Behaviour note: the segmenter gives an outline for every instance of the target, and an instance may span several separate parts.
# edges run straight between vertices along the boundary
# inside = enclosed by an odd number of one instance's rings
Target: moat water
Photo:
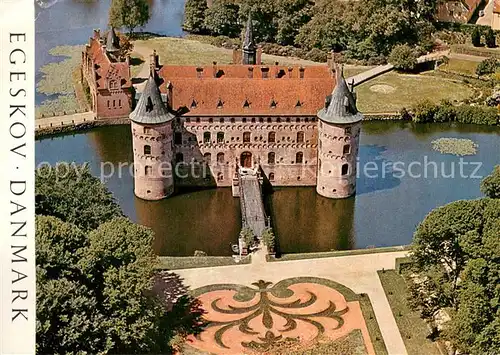
[[[434,208],[459,199],[471,199],[480,197],[480,178],[489,174],[500,161],[500,129],[491,127],[441,124],[423,125],[400,122],[364,122],[360,141],[359,173],[356,196],[345,200],[329,200],[317,195],[314,188],[277,188],[268,196],[267,203],[279,243],[279,250],[284,253],[325,251],[410,244],[416,225]],[[128,172],[132,157],[130,126],[101,127],[85,133],[65,135],[36,141],[36,164],[63,162],[89,163],[95,176],[100,176],[102,162],[107,162],[102,171],[107,176],[113,164],[116,171],[114,175],[104,180],[126,215],[134,221],[152,228],[156,235],[155,250],[161,255],[192,256],[195,250],[205,251],[209,255],[231,255],[230,245],[235,242],[241,226],[239,200],[232,197],[230,188],[223,188],[199,191],[185,191],[173,197],[157,202],[147,202],[134,197],[132,176]],[[462,157],[442,154],[432,149],[432,141],[442,137],[467,138],[479,145],[477,155]],[[120,162],[122,174],[118,174]]]

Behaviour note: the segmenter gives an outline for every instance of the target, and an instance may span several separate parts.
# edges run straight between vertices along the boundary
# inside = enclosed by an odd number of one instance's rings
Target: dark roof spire
[[[157,85],[155,78],[150,74],[149,78],[142,93],[135,109],[130,115],[130,119],[135,122],[145,124],[162,124],[171,121],[175,116],[169,112],[162,100],[160,91]]]
[[[120,47],[119,40],[119,39],[115,32],[114,27],[110,27],[112,28],[108,31],[106,42],[106,51],[110,52],[114,52],[118,51]]]
[[[243,43],[243,49],[248,51],[251,50],[255,50],[256,48],[253,37],[253,31],[252,14],[250,10],[248,17],[247,25],[246,26],[244,38]]]
[[[318,117],[323,121],[331,123],[346,124],[358,122],[362,120],[363,118],[362,114],[358,112],[356,105],[356,100],[353,93],[349,88],[343,74],[343,67],[336,66],[335,70],[336,74],[336,85],[331,95],[329,105],[318,112]]]

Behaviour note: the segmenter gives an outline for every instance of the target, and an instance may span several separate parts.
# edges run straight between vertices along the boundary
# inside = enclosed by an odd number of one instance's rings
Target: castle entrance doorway
[[[243,167],[247,168],[251,168],[252,166],[252,154],[249,152],[244,152],[241,154],[240,161],[240,165]]]

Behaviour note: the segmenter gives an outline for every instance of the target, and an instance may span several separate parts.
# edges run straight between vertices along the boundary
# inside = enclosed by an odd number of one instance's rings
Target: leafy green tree
[[[150,15],[148,2],[145,0],[112,0],[109,12],[108,20],[109,26],[120,28],[124,27],[129,29],[129,34],[132,34],[135,28],[143,26],[149,21]]]
[[[481,191],[487,196],[491,198],[500,199],[500,165],[499,165],[494,168],[494,169],[493,173],[485,178],[482,182],[481,185]]]
[[[224,36],[235,37],[241,32],[241,27],[238,22],[238,6],[233,3],[226,0],[216,0],[209,9],[205,11],[206,16],[203,25],[205,29],[215,36],[223,35]]]
[[[485,41],[486,45],[488,48],[492,48],[496,47],[496,36],[492,28],[490,27],[488,27],[485,33]]]
[[[201,314],[197,303],[181,293],[176,301],[155,289],[157,257],[152,253],[153,233],[148,228],[134,224],[126,218],[120,217],[104,223],[86,235],[77,227],[54,217],[38,216],[36,221],[37,265],[37,353],[46,354],[88,353],[92,354],[155,353],[167,353],[171,351],[169,341],[175,335],[197,332]],[[170,286],[169,294],[178,292]]]
[[[35,214],[40,215],[54,216],[73,224],[85,231],[97,228],[100,224],[118,216],[122,216],[121,210],[110,192],[100,180],[92,175],[89,167],[85,165],[69,164],[61,164],[52,166],[44,166],[36,170],[35,175]]]
[[[204,26],[205,11],[207,10],[207,0],[187,0],[185,4],[183,28],[183,30],[193,33],[203,33],[205,29]]]
[[[389,62],[394,65],[395,68],[402,71],[411,71],[415,69],[417,64],[417,56],[413,48],[405,44],[401,45],[398,45],[393,48],[389,57]]]
[[[481,32],[479,28],[478,27],[474,27],[473,31],[471,33],[471,41],[473,45],[473,46],[477,47],[481,45]]]
[[[310,21],[312,17],[312,12],[313,2],[309,0],[278,0],[276,3],[277,20],[276,21],[277,30],[275,39],[278,44],[285,45],[293,45],[296,37],[301,27]]]
[[[496,58],[490,57],[480,62],[476,68],[476,74],[479,75],[483,75],[490,74],[494,72],[495,72],[498,67],[498,61]]]

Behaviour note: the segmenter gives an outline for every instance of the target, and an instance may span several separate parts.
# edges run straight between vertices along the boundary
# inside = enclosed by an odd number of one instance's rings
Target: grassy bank
[[[378,248],[362,249],[339,251],[322,252],[310,253],[304,253],[282,254],[281,256],[277,257],[268,256],[268,262],[275,262],[297,260],[313,259],[320,258],[337,257],[344,256],[361,255],[381,253],[390,252],[395,252],[408,250],[410,248],[407,246],[399,246],[397,247],[386,247]]]
[[[465,100],[473,95],[473,90],[468,86],[460,82],[441,77],[426,75],[415,75],[401,74],[394,72],[390,72],[360,85],[356,88],[358,99],[358,109],[362,112],[389,112],[398,111],[404,107],[410,107],[416,102],[427,99],[433,102],[437,103],[445,99],[452,101],[456,100],[459,101]]]
[[[236,263],[232,257],[217,256],[183,257],[173,257],[163,256],[159,257],[160,261],[160,269],[170,270],[194,268],[213,267],[221,266],[236,265],[249,264],[251,260],[249,256],[238,263]]]
[[[378,274],[386,295],[388,301],[404,342],[408,355],[419,355],[423,354],[430,355],[441,355],[437,343],[433,342],[426,337],[430,332],[424,320],[419,317],[419,312],[413,311],[408,307],[407,302],[408,293],[404,278],[394,270],[388,270],[384,271],[379,271]]]

